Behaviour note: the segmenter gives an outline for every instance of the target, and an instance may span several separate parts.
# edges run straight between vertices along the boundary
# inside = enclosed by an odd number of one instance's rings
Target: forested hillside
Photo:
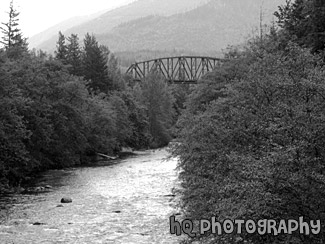
[[[225,56],[229,59],[220,69],[216,70],[200,82],[190,95],[186,105],[186,109],[177,124],[180,143],[174,146],[173,154],[180,158],[182,189],[182,206],[185,212],[185,218],[195,220],[202,219],[209,220],[213,217],[221,223],[228,221],[228,227],[220,228],[205,228],[204,234],[194,228],[192,237],[186,243],[324,243],[325,190],[325,132],[325,74],[324,57],[325,3],[321,1],[301,1],[297,0],[280,8],[276,15],[280,28],[270,30],[262,36],[251,39],[244,49],[233,49]],[[242,220],[241,231],[238,224],[229,225],[229,221]],[[290,226],[289,220],[297,226]]]
[[[29,38],[28,41],[30,48],[35,48],[39,46],[41,44],[47,41],[48,41],[49,38],[53,37],[54,42],[53,43],[53,48],[55,47],[55,43],[57,36],[58,32],[61,31],[63,32],[75,26],[80,25],[85,22],[89,21],[103,14],[102,10],[100,13],[96,13],[91,15],[83,16],[72,17],[72,18],[65,20]]]
[[[181,105],[176,97],[178,93],[177,89],[167,85],[159,75],[152,74],[145,82],[136,84],[132,83],[129,78],[121,74],[115,57],[106,46],[100,45],[94,35],[86,34],[81,46],[78,35],[72,34],[67,37],[59,33],[54,56],[49,56],[40,50],[32,52],[28,49],[27,41],[19,27],[19,14],[11,4],[7,23],[2,26],[3,35],[1,41],[3,46],[0,51],[0,192],[13,186],[20,186],[36,172],[53,168],[60,168],[89,163],[91,157],[99,153],[114,156],[118,154],[122,147],[131,147],[135,149],[157,148],[166,145],[172,137],[171,129],[177,118],[177,109]]]
[[[209,0],[166,0],[162,1],[158,0],[138,0],[127,5],[107,12],[95,17],[84,23],[79,23],[79,24],[63,30],[65,35],[69,35],[73,33],[83,36],[88,32],[98,35],[99,34],[108,33],[115,27],[122,23],[151,15],[167,16],[188,11],[207,2]],[[52,52],[57,38],[57,31],[52,31],[46,35],[46,40],[41,43],[35,42],[33,37],[31,41],[31,46],[43,49],[43,50]]]
[[[277,10],[277,6],[285,1],[267,1],[263,3],[261,1],[249,0],[240,1],[236,0],[228,1],[214,0],[207,3],[187,12],[166,17],[153,15],[127,22],[115,27],[112,31],[105,33],[100,33],[97,38],[103,43],[109,44],[113,50],[141,50],[145,49],[156,50],[180,50],[193,51],[214,56],[223,49],[230,45],[242,43],[250,36],[257,35],[260,31],[260,23],[262,26],[262,32],[266,25],[270,25],[274,17],[273,12]]]
[[[237,44],[246,40],[248,36],[252,36],[259,32],[260,27],[265,28],[264,24],[269,26],[274,18],[273,14],[277,9],[278,5],[285,3],[285,0],[274,0],[270,1],[258,0],[193,0],[189,1],[181,0],[170,0],[166,1],[154,0],[139,0],[126,6],[108,12],[96,18],[81,25],[76,26],[63,32],[66,36],[73,33],[83,36],[88,32],[95,34],[100,42],[105,45],[109,46],[113,52],[149,50],[162,51],[184,50],[188,52],[199,52],[202,54],[208,54],[215,55],[221,51],[229,45]],[[53,36],[46,41],[36,47],[46,51],[53,52],[58,33],[53,33]]]

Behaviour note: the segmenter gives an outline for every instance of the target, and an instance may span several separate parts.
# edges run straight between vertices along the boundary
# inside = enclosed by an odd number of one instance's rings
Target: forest
[[[189,238],[188,243],[324,243],[325,191],[325,81],[324,51],[325,37],[325,2],[314,0],[289,1],[276,12],[277,24],[270,27],[268,32],[247,41],[244,47],[232,47],[226,55],[227,60],[221,68],[216,70],[200,81],[187,100],[185,109],[176,126],[180,143],[173,147],[173,155],[179,157],[180,161],[182,188],[179,193],[182,197],[181,207],[185,210],[185,218],[194,220],[215,218],[221,223],[228,219],[254,220],[257,224],[259,220],[297,220],[301,217],[307,222],[321,220],[321,226],[319,234],[301,234],[297,231],[289,235],[283,227],[277,234],[267,232],[261,235],[257,232],[251,233],[244,231],[240,234],[224,234],[219,235],[207,232],[203,235],[197,230],[193,231],[198,236]]]
[[[325,2],[318,0],[287,1],[275,14],[276,22],[267,31],[249,40],[243,45],[230,47],[226,53],[223,66],[208,74],[193,87],[169,85],[154,71],[149,78],[140,83],[135,83],[120,71],[117,59],[108,47],[100,45],[94,35],[86,34],[81,46],[78,35],[72,34],[67,37],[59,33],[55,54],[50,55],[38,50],[29,50],[27,41],[20,30],[17,18],[19,13],[10,5],[9,20],[1,28],[3,34],[0,60],[0,191],[22,184],[30,179],[35,173],[49,169],[81,165],[97,152],[115,156],[125,145],[137,149],[163,147],[175,136],[178,142],[171,149],[172,155],[179,158],[180,178],[182,187],[177,193],[181,195],[181,206],[184,211],[184,218],[195,220],[214,217],[221,222],[227,219],[275,220],[288,219],[298,220],[302,215],[305,221],[322,220],[319,234],[302,235],[296,232],[290,235],[283,231],[275,235],[268,233],[263,235],[247,233],[218,235],[210,233],[200,234],[188,239],[186,243],[280,243],[325,243],[325,148],[325,54]]]
[[[55,54],[51,56],[40,50],[29,50],[27,41],[19,27],[18,18],[19,14],[11,3],[8,22],[1,27],[2,34],[0,58],[0,191],[5,191],[13,187],[18,187],[28,181],[39,172],[49,169],[55,169],[81,165],[88,162],[95,153],[101,153],[112,156],[118,154],[122,147],[130,147],[134,149],[144,149],[165,146],[172,137],[171,129],[176,120],[182,105],[180,101],[182,95],[177,87],[168,86],[160,76],[153,73],[144,83],[133,83],[131,79],[120,71],[116,57],[107,47],[99,44],[95,36],[86,34],[81,46],[78,35],[73,34],[66,38],[60,31],[58,38]]]

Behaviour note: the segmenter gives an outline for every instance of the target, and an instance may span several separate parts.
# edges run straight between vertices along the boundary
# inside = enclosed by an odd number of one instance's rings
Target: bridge
[[[151,72],[155,71],[159,73],[164,76],[167,81],[174,83],[196,83],[202,76],[216,68],[221,66],[223,60],[217,58],[198,56],[180,56],[178,57],[168,57],[149,60],[132,64],[128,69],[126,73],[131,75],[134,81],[140,81],[146,78]]]

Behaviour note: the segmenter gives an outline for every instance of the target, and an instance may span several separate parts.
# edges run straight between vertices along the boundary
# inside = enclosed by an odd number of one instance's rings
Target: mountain
[[[52,36],[58,36],[58,32],[61,31],[63,32],[75,26],[77,26],[93,19],[101,15],[107,11],[100,11],[100,12],[90,15],[82,16],[78,16],[70,18],[55,25],[42,32],[35,35],[28,39],[29,45],[31,48],[37,47],[48,40],[49,39],[54,37]]]
[[[63,31],[66,36],[76,32],[82,40],[86,32],[95,34],[100,43],[108,46],[110,50],[115,52],[149,50],[160,50],[170,52],[174,50],[178,52],[192,52],[203,54],[209,54],[218,52],[230,45],[241,43],[247,39],[247,37],[258,33],[257,31],[260,24],[270,24],[273,19],[273,13],[277,10],[277,6],[285,3],[285,0],[274,0],[270,1],[266,0],[139,0],[125,6],[109,11],[98,16],[81,24],[74,26]],[[37,46],[37,48],[52,52],[55,48],[56,43],[58,36],[56,31],[53,36]]]
[[[78,34],[81,40],[86,33],[101,34],[107,33],[120,24],[143,17],[150,15],[156,15],[167,16],[188,11],[197,7],[209,1],[210,0],[138,0],[127,5],[106,12],[89,20],[74,26],[70,26],[60,30],[67,36],[73,33]],[[34,47],[51,52],[55,49],[56,42],[58,37],[58,27],[53,30],[48,30],[51,35],[47,34],[41,43],[32,42],[31,40],[38,39],[33,37],[29,41],[30,47]],[[42,32],[37,38],[42,37]],[[64,24],[59,26],[64,26]]]
[[[277,7],[285,2],[284,0],[263,1],[259,0],[212,0],[207,3],[187,12],[168,16],[159,16],[153,15],[131,21],[120,25],[114,28],[109,32],[105,33],[101,33],[96,36],[99,42],[108,46],[113,50],[117,51],[130,50],[140,50],[144,49],[155,50],[189,50],[198,52],[204,54],[222,50],[229,45],[238,44],[244,42],[248,37],[256,34],[261,21],[263,25],[266,24],[270,25],[273,19],[273,14],[277,9]]]

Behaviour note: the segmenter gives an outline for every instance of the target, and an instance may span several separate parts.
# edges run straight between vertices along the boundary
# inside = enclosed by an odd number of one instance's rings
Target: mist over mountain
[[[92,19],[102,14],[102,12],[93,15],[81,16],[76,16],[61,22],[60,23],[53,26],[44,31],[33,36],[28,40],[29,42],[29,46],[33,48],[33,47],[37,47],[43,43],[47,41],[47,40],[55,35],[57,36],[59,31],[63,32],[70,28],[75,27],[73,26],[79,25]]]
[[[66,36],[76,32],[82,40],[87,32],[95,34],[100,43],[106,45],[114,52],[146,50],[186,50],[204,54],[219,51],[230,45],[241,43],[250,36],[256,34],[261,21],[263,25],[271,23],[274,19],[273,13],[276,11],[278,6],[285,3],[285,0],[274,0],[270,1],[260,0],[148,0],[139,0],[125,6],[109,11],[75,26],[71,28],[66,28],[63,32]],[[35,47],[51,52],[55,49],[56,43],[58,36],[56,31],[46,33],[42,40],[47,39]]]
[[[79,17],[60,23],[60,24],[30,38],[29,41],[30,47],[42,49],[45,51],[53,52],[54,51],[59,31],[61,30],[65,35],[69,35],[72,33],[76,33],[82,38],[86,33],[101,34],[110,32],[115,27],[122,23],[150,15],[156,15],[167,16],[188,11],[209,1],[209,0],[138,0],[129,4],[106,12],[99,15],[86,16],[86,21],[84,17]],[[71,20],[75,21],[75,24],[71,24]]]

